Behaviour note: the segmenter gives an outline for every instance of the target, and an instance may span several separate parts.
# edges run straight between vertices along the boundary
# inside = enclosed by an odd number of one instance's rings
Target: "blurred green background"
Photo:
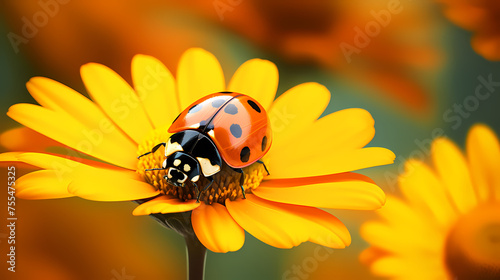
[[[130,60],[135,53],[151,54],[162,60],[174,74],[181,53],[189,47],[202,47],[215,54],[222,64],[227,80],[241,63],[255,57],[268,59],[277,64],[280,74],[279,94],[302,82],[317,81],[332,91],[332,99],[324,115],[345,108],[359,107],[368,110],[375,119],[376,136],[369,145],[389,148],[398,156],[394,165],[360,171],[372,177],[387,193],[398,193],[394,181],[406,159],[427,154],[427,148],[436,131],[441,131],[463,147],[466,134],[472,124],[482,122],[500,133],[500,86],[495,86],[489,97],[481,100],[475,96],[476,87],[481,84],[479,77],[500,82],[500,63],[485,59],[473,50],[470,43],[472,33],[454,25],[442,14],[443,7],[432,1],[401,1],[402,12],[392,15],[390,22],[357,54],[352,54],[352,63],[347,62],[340,48],[342,41],[354,45],[355,27],[363,28],[375,18],[370,12],[386,9],[389,1],[354,1],[350,4],[332,1],[261,1],[257,0],[225,1],[194,1],[190,4],[179,1],[110,1],[103,3],[96,1],[6,1],[2,3],[0,27],[0,130],[4,131],[19,126],[4,114],[12,104],[23,102],[34,103],[24,85],[32,76],[46,76],[62,82],[85,94],[79,75],[79,66],[88,62],[102,62],[130,80]],[[1,279],[116,279],[125,272],[134,279],[185,279],[185,252],[183,239],[173,232],[163,228],[149,217],[132,217],[133,203],[101,203],[72,198],[46,201],[18,201],[17,252],[18,256],[17,273],[7,273],[5,227],[0,228]],[[237,252],[222,254],[208,252],[206,280],[246,279],[376,279],[358,260],[358,254],[368,246],[359,236],[358,229],[362,222],[374,217],[373,213],[361,211],[332,211],[335,215],[347,225],[353,237],[352,246],[329,253],[325,259],[314,258],[318,245],[307,243],[290,250],[283,250],[270,247],[247,234],[245,246]],[[12,34],[22,35],[27,21],[45,21],[40,15],[45,10],[47,20],[28,41],[13,47]],[[6,190],[0,193],[1,205],[6,205]],[[462,114],[457,111],[457,104],[464,107]],[[303,274],[295,272],[298,266]],[[7,211],[0,210],[3,218]]]

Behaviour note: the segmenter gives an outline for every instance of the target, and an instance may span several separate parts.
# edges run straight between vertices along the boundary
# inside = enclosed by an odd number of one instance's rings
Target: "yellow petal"
[[[211,205],[207,205],[202,202],[199,207],[193,210],[191,218],[193,227],[197,237],[205,247],[214,252],[225,253],[231,251],[237,251],[243,246],[245,238],[244,230],[236,223],[224,206],[218,203],[214,203]]]
[[[345,173],[326,176],[309,178],[272,180],[265,181],[256,189],[251,192],[261,198],[277,202],[299,205],[326,208],[344,209],[365,210],[372,210],[380,208],[385,202],[385,194],[376,184],[367,177],[359,174],[351,173]]]
[[[305,132],[306,135],[313,135],[318,136],[317,143],[325,143],[333,149],[338,150],[344,150],[362,148],[373,139],[375,132],[373,118],[369,112],[363,109],[357,108],[349,108],[332,113],[320,119],[311,126],[310,129]]]
[[[269,111],[269,118],[273,132],[273,147],[279,147],[291,141],[297,142],[293,139],[300,137],[301,133],[313,123],[323,112],[327,106],[330,99],[330,93],[327,88],[319,84],[310,82],[301,84],[290,89],[281,95],[272,105]]]
[[[69,185],[68,190],[70,193],[86,199],[100,201],[129,201],[152,197],[158,195],[159,193],[153,186],[145,182],[143,182],[139,175],[134,172],[130,172],[127,176],[109,170],[93,168],[92,170],[85,169],[75,172],[73,181]]]
[[[428,220],[426,215],[420,212],[418,208],[412,207],[405,202],[400,199],[390,195],[387,195],[386,203],[383,208],[382,208],[376,212],[379,215],[389,224],[392,226],[400,225],[404,226],[408,228],[412,228],[410,224],[418,225],[415,230],[425,229],[429,229],[427,224]]]
[[[23,153],[21,152],[7,152],[5,153],[1,153],[0,156],[0,162],[14,162],[19,161],[18,158],[19,155]]]
[[[443,185],[436,177],[433,171],[428,168],[424,163],[414,160],[408,160],[405,165],[405,173],[401,174],[399,178],[399,185],[403,193],[410,202],[412,202],[415,207],[421,208],[429,214],[430,219],[436,219],[440,225],[447,226],[457,219],[457,214],[454,209],[454,207],[448,197]]]
[[[232,91],[245,94],[255,99],[267,110],[269,109],[275,97],[279,79],[278,70],[274,63],[267,60],[257,59],[251,59],[242,64],[237,70],[233,76],[228,86],[228,91]]]
[[[373,246],[362,251],[359,256],[359,261],[364,265],[370,266],[376,260],[388,255],[390,253],[380,248]]]
[[[477,201],[475,193],[471,183],[468,167],[464,157],[458,147],[448,139],[442,138],[434,140],[431,149],[432,159],[440,179],[449,193],[456,207],[461,213],[465,213],[472,209],[476,205]]]
[[[88,199],[102,201],[122,201],[135,200],[155,196],[160,193],[153,186],[142,181],[142,178],[136,172],[101,164],[93,166],[57,156],[47,154],[33,153],[5,153],[0,155],[0,161],[18,161],[49,170],[53,176],[53,181],[57,180],[61,184],[69,182],[68,188],[68,193]],[[23,195],[29,195],[32,199],[36,198],[38,188],[32,188],[33,193],[23,193]],[[45,195],[42,191],[41,196]],[[104,167],[96,167],[100,165]]]
[[[407,228],[391,226],[384,223],[371,221],[363,224],[360,229],[360,235],[373,246],[394,254],[403,255],[426,254],[432,255],[433,254],[439,254],[443,244],[438,242],[433,242],[437,239],[433,236],[431,240],[427,240],[428,235],[421,235],[421,232],[417,231],[412,231],[412,227]]]
[[[59,176],[55,170],[41,170],[39,171],[31,172],[17,179],[15,184],[16,188],[16,197],[24,199],[50,199],[72,197],[73,195],[66,190],[71,180],[68,176]]]
[[[200,48],[191,48],[183,54],[180,60],[177,73],[177,85],[181,108],[184,109],[200,98],[209,94],[225,90],[225,82],[222,69],[218,61],[214,55]]]
[[[60,83],[50,79],[42,77],[34,77],[27,83],[27,87],[33,97],[44,107],[64,114],[87,127],[87,129],[83,132],[88,140],[94,142],[99,142],[104,141],[116,146],[120,146],[123,150],[132,150],[136,149],[136,144],[119,129],[102,111],[97,105],[82,95],[70,88]]]
[[[474,125],[471,129],[468,135],[466,144],[467,148],[467,152],[472,180],[478,197],[482,201],[491,200],[495,199],[500,201],[500,146],[497,138],[494,132],[488,127],[484,125]]]
[[[226,206],[229,212],[236,222],[248,232],[263,242],[275,247],[282,248],[290,248],[296,246],[305,241],[309,241],[332,248],[343,248],[349,245],[351,240],[349,233],[344,225],[334,216],[317,208],[277,203],[261,199],[251,194],[247,194],[246,199],[239,199],[234,201],[226,200]]]
[[[97,105],[82,95],[70,88],[60,83],[50,79],[42,77],[34,77],[27,83],[27,87],[32,96],[43,106],[54,111],[63,113],[81,123],[88,128],[88,132],[89,138],[103,138],[104,141],[109,141],[124,148],[135,148],[135,143],[123,133],[102,111]]]
[[[19,127],[12,129],[8,130],[0,134],[0,144],[8,150],[13,151],[31,151],[44,152],[47,148],[55,146],[63,146],[62,144],[51,139],[29,128],[25,127]]]
[[[196,202],[196,200],[182,201],[176,198],[163,195],[144,203],[136,207],[133,212],[133,215],[137,216],[142,215],[147,215],[156,213],[160,213],[164,214],[169,213],[174,213],[190,211],[198,207],[201,204]]]
[[[389,256],[380,259],[374,262],[371,267],[371,271],[375,274],[385,276],[402,277],[398,279],[416,280],[427,279],[447,279],[446,273],[446,269],[443,265],[443,261],[438,256],[434,257],[419,258],[415,256],[413,257],[405,257]]]
[[[114,71],[103,65],[94,63],[89,63],[81,67],[81,76],[89,93],[92,98],[102,109],[109,117],[115,123],[132,139],[137,143],[141,143],[145,135],[151,131],[153,127],[145,112],[142,103],[130,85]]]
[[[376,222],[365,223],[362,227],[360,231],[361,236],[370,243],[375,246],[394,253],[402,254],[406,252],[410,253],[415,250],[415,246],[428,251],[442,248],[447,231],[432,221],[427,213],[423,213],[420,209],[410,206],[399,199],[392,196],[388,195],[386,203],[377,213],[383,218],[384,223]]]
[[[64,113],[52,111],[42,107],[30,104],[17,104],[10,107],[7,113],[11,118],[24,125],[42,134],[74,149],[94,157],[125,168],[135,169],[137,165],[136,152],[136,148],[120,145],[124,143],[117,143],[105,140],[103,135],[94,134],[95,131],[91,131],[85,126],[76,120],[67,117]]]
[[[114,173],[119,176],[123,176],[127,178],[137,179],[137,174],[134,172],[126,169],[120,168],[103,163],[84,159],[74,158],[68,158],[55,155],[29,152],[27,153],[20,152],[18,153],[8,153],[0,154],[0,161],[14,161],[21,162],[44,169],[53,170],[61,177],[68,176],[75,178],[79,171],[92,171],[97,169],[101,169],[107,172]]]
[[[54,171],[60,181],[64,181],[75,172],[75,169],[85,168],[86,167],[90,168],[92,167],[73,160],[53,155],[39,153],[11,152],[0,154],[0,162],[18,162],[27,164],[29,169],[33,167],[33,166],[49,170]]]
[[[312,139],[310,143],[304,143],[304,146],[299,148],[298,143],[303,141],[290,141],[278,146],[273,145],[270,156],[271,158],[276,154],[284,161],[290,162],[311,157],[322,156],[327,151],[343,152],[343,151],[362,148],[371,141],[375,133],[374,125],[374,121],[370,113],[365,110],[355,108],[338,111],[326,116],[316,121],[306,128],[302,135],[307,135],[308,139]]]
[[[132,61],[132,76],[135,89],[145,108],[146,112],[156,128],[160,128],[170,124],[180,112],[180,105],[175,86],[175,81],[170,71],[166,68],[164,64],[157,59],[153,57],[145,55],[136,55]]]
[[[35,166],[43,169],[54,170],[60,170],[62,175],[64,173],[69,173],[76,168],[79,168],[83,166],[83,164],[79,162],[64,157],[47,154],[41,153],[33,153],[29,152],[27,153],[19,153],[15,156],[15,160],[21,162]],[[3,160],[3,156],[11,153],[0,154],[0,160]]]
[[[366,148],[346,151],[342,152],[326,151],[322,154],[313,156],[299,160],[290,161],[285,153],[273,153],[267,166],[271,174],[265,179],[295,178],[317,176],[347,172],[375,166],[390,164],[394,162],[395,157],[394,153],[387,149],[375,147]],[[303,145],[289,151],[291,154],[297,149],[302,149]]]

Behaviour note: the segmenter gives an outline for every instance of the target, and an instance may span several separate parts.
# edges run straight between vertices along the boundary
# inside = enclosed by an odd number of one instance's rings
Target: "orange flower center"
[[[490,203],[481,205],[462,217],[451,230],[446,242],[445,253],[445,261],[453,279],[467,280],[472,279],[481,279],[485,280],[492,279],[500,279],[500,203]]]
[[[188,180],[183,187],[177,187],[168,183],[164,178],[167,173],[167,169],[163,170],[145,171],[146,169],[161,168],[162,164],[165,159],[164,148],[160,148],[155,153],[144,156],[139,159],[136,172],[143,176],[144,180],[165,194],[175,196],[184,201],[197,198],[198,191],[201,193],[200,200],[208,204],[217,203],[224,204],[226,199],[235,200],[238,198],[243,198],[243,193],[240,184],[240,180],[241,174],[231,169],[228,165],[224,163],[220,171],[212,177],[214,180],[212,184],[206,191],[202,190],[209,184],[209,180],[202,175],[196,184],[199,190],[197,190],[194,184]],[[262,164],[256,163],[243,169],[245,176],[243,187],[247,194],[253,189],[257,188],[267,173]],[[157,144],[168,141],[171,134],[168,133],[166,128],[154,130],[138,148],[138,156],[150,151]]]

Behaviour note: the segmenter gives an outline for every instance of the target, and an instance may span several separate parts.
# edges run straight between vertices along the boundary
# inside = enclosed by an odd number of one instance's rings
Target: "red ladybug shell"
[[[262,106],[254,99],[246,95],[233,92],[219,92],[204,97],[195,102],[183,111],[176,119],[170,127],[168,131],[174,133],[189,129],[195,129],[208,135],[214,142],[223,160],[230,166],[234,168],[242,168],[252,164],[264,156],[269,149],[272,142],[272,133],[270,123],[266,112]]]

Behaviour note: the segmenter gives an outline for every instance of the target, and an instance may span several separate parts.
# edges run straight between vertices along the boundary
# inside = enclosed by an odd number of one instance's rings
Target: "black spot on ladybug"
[[[228,91],[223,91],[219,93],[227,94],[231,94],[234,92]]]
[[[212,102],[212,106],[215,108],[218,108],[224,104],[225,100],[223,99],[216,99]]]
[[[237,138],[240,138],[242,134],[242,130],[240,126],[241,125],[236,124],[232,124],[230,127],[230,131],[233,136]]]
[[[249,147],[245,147],[241,150],[240,155],[240,160],[243,162],[247,162],[249,160],[250,156],[250,149]]]
[[[214,127],[213,123],[207,123],[211,120],[204,120],[200,122],[200,124],[199,129],[205,132],[207,132],[214,129]]]
[[[254,102],[251,100],[247,100],[247,102],[253,109],[259,113],[261,112],[261,110],[259,106],[260,105],[258,105]]]
[[[238,111],[237,107],[233,104],[229,104],[225,106],[224,111],[226,113],[231,115],[235,115],[239,112]]]
[[[262,151],[265,151],[267,144],[267,136],[264,136],[262,140],[262,148],[261,146]]]
[[[189,109],[188,113],[195,113],[201,110],[202,106],[201,104],[197,104],[195,105]]]

